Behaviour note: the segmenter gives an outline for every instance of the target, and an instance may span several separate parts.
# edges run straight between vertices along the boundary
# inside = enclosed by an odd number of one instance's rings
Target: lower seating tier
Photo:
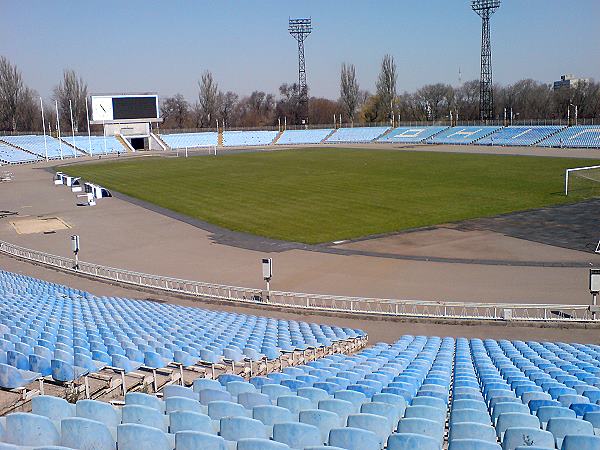
[[[352,356],[335,354],[264,376],[255,376],[247,381],[239,375],[223,374],[216,380],[198,377],[191,387],[169,385],[163,389],[161,398],[143,393],[127,393],[122,408],[91,400],[80,400],[74,405],[53,397],[35,397],[32,402],[32,414],[18,413],[8,415],[0,424],[0,441],[16,445],[61,445],[71,448],[109,448],[123,450],[181,450],[205,448],[249,450],[338,448],[352,450],[451,449],[514,450],[528,447],[573,450],[600,449],[600,346],[562,343],[455,339],[406,335],[391,345],[379,343]]]

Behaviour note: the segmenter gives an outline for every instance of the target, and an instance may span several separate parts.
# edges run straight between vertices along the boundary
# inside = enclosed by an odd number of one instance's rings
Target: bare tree
[[[427,111],[429,120],[439,120],[449,115],[450,108],[453,104],[454,96],[454,89],[449,85],[438,83],[439,84],[426,85],[418,90],[415,95],[422,107]]]
[[[227,126],[231,126],[235,124],[235,119],[234,114],[239,98],[237,94],[231,91],[225,92],[227,93],[219,92],[218,97],[218,113],[222,121],[224,121]]]
[[[24,86],[21,74],[15,65],[12,65],[6,57],[2,56],[0,59],[0,126],[4,129],[13,131],[17,131],[19,102],[23,92]]]
[[[355,65],[343,63],[341,68],[340,85],[340,100],[351,123],[353,124],[355,117],[357,108],[359,104],[359,86],[356,78]]]
[[[39,98],[37,92],[25,86],[20,96],[19,105],[17,113],[18,115],[18,127],[20,130],[35,131],[39,131],[42,129]]]
[[[378,120],[386,120],[391,119],[394,112],[394,103],[396,99],[397,68],[393,56],[386,54],[383,58],[377,84],[377,96],[381,106],[378,109]]]
[[[201,79],[198,83],[199,87],[198,102],[199,122],[200,126],[209,127],[216,123],[218,108],[218,85],[210,71],[206,71],[202,74]]]
[[[189,121],[189,104],[181,94],[177,94],[174,96],[165,98],[161,103],[160,108],[164,123],[164,128],[185,128]]]
[[[71,102],[73,113],[73,126],[75,131],[84,130],[86,122],[86,106],[88,90],[87,86],[82,77],[78,77],[74,70],[65,70],[63,73],[63,78],[60,83],[54,89],[53,99],[58,102],[59,112],[61,120],[61,128],[69,129],[71,124],[71,119],[70,115],[69,102]]]

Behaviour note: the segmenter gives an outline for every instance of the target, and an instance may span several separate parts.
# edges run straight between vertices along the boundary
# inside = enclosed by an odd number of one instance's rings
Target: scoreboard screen
[[[92,121],[113,121],[143,119],[158,119],[158,96],[153,94],[151,95],[137,95],[91,96],[92,110]]]

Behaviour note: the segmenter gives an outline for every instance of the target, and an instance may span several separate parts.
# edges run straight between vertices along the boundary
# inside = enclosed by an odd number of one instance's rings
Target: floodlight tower
[[[312,31],[312,27],[311,18],[290,19],[288,31],[297,40],[298,46],[298,60],[299,64],[298,69],[298,86],[299,108],[298,114],[301,119],[306,119],[308,115],[308,94],[306,78],[304,47],[304,41]]]
[[[501,0],[471,0],[471,8],[482,18],[481,57],[480,95],[480,120],[487,120],[493,119],[493,103],[492,80],[492,70],[490,28],[490,17],[500,6]]]

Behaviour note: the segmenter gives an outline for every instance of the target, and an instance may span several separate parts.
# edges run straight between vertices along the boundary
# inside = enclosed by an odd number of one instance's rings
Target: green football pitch
[[[577,201],[586,197],[586,190],[563,196],[565,168],[600,164],[600,160],[408,151],[325,147],[317,149],[301,149],[174,158],[151,157],[59,167],[63,172],[79,176],[113,190],[229,229],[278,239],[308,243],[322,243],[445,223]]]

